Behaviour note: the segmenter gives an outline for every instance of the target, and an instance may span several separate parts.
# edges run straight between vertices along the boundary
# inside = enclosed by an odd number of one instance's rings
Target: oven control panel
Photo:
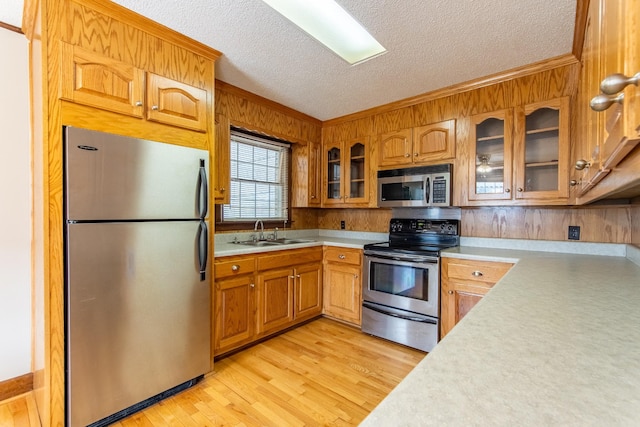
[[[458,235],[459,220],[437,220],[417,219],[395,218],[390,221],[390,233],[425,233],[451,235]]]

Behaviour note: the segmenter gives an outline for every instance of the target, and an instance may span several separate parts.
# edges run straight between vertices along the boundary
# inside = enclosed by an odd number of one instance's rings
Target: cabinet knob
[[[404,156],[407,157],[411,157],[411,154],[407,153],[404,153]]]
[[[523,192],[524,191],[523,188],[519,187],[520,188],[517,188],[518,193],[519,192]]]
[[[510,193],[512,191],[508,188],[506,189],[505,190],[506,193]]]
[[[359,276],[356,274],[354,276],[355,279],[358,279]]]
[[[340,254],[339,256],[338,254],[338,258],[342,260],[344,260],[346,258],[344,254]]]
[[[143,106],[143,102],[141,101],[137,101],[135,104],[135,106],[139,107],[142,106]]]
[[[627,86],[631,84],[638,86],[640,79],[640,71],[630,78],[621,73],[615,73],[608,76],[601,82],[600,87],[601,90],[604,94],[611,95],[615,94],[621,91]]]
[[[572,180],[569,182],[570,186],[576,186],[578,183],[578,181],[576,180]]]
[[[291,279],[295,279],[296,276],[295,275],[294,275],[287,276]]]
[[[157,105],[156,105],[154,105],[150,108],[155,111],[160,109],[159,108]]]
[[[221,192],[225,192],[225,188],[220,188],[219,192],[220,191]]]
[[[575,168],[577,170],[582,170],[591,166],[590,162],[587,161],[583,159],[581,159],[576,161]]]
[[[294,277],[299,278],[301,277],[300,274],[298,274]]]
[[[239,265],[232,265],[231,270],[235,272],[239,271],[240,267]]]
[[[249,288],[255,288],[255,284],[253,283],[252,282],[249,286],[251,287]]]
[[[449,295],[453,295],[454,294],[453,290],[449,290],[448,293]]]
[[[614,96],[615,95],[600,94],[594,97],[590,102],[590,106],[592,110],[599,112],[604,111],[611,107],[615,103],[621,104],[624,100],[624,93],[619,94]]]
[[[317,197],[315,195],[311,195],[311,199],[315,199]]]
[[[478,270],[471,272],[472,276],[477,277],[482,277],[483,275],[484,274],[480,271],[476,271]]]
[[[419,154],[420,153],[414,153],[414,155],[416,158]]]

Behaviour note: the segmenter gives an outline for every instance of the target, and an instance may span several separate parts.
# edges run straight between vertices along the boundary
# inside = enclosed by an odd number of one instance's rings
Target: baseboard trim
[[[33,373],[29,373],[24,375],[0,382],[0,401],[8,399],[16,396],[21,394],[29,392],[33,390]]]

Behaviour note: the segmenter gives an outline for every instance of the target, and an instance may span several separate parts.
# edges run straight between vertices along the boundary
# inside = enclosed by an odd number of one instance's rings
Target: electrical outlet
[[[344,230],[345,228],[345,222],[343,219],[340,223],[340,228]]]
[[[568,229],[568,239],[571,240],[580,240],[580,226],[569,226]]]

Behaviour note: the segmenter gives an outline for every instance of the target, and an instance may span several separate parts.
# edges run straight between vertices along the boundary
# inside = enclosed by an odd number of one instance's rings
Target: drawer
[[[361,266],[362,262],[362,251],[357,249],[344,248],[336,247],[327,247],[325,250],[324,260],[328,262],[336,262],[349,264]]]
[[[468,281],[474,281],[490,283],[494,283],[500,280],[509,270],[514,265],[510,263],[494,262],[472,260],[450,259],[446,259],[446,270],[444,273],[449,278]]]
[[[259,271],[263,271],[276,268],[281,268],[295,266],[299,266],[307,263],[320,262],[322,259],[322,248],[319,246],[306,249],[293,249],[274,252],[271,252],[267,255],[260,255],[257,259],[257,268]]]
[[[244,258],[227,259],[216,260],[214,264],[215,268],[215,279],[246,274],[253,273],[255,269],[255,257],[242,257]]]

